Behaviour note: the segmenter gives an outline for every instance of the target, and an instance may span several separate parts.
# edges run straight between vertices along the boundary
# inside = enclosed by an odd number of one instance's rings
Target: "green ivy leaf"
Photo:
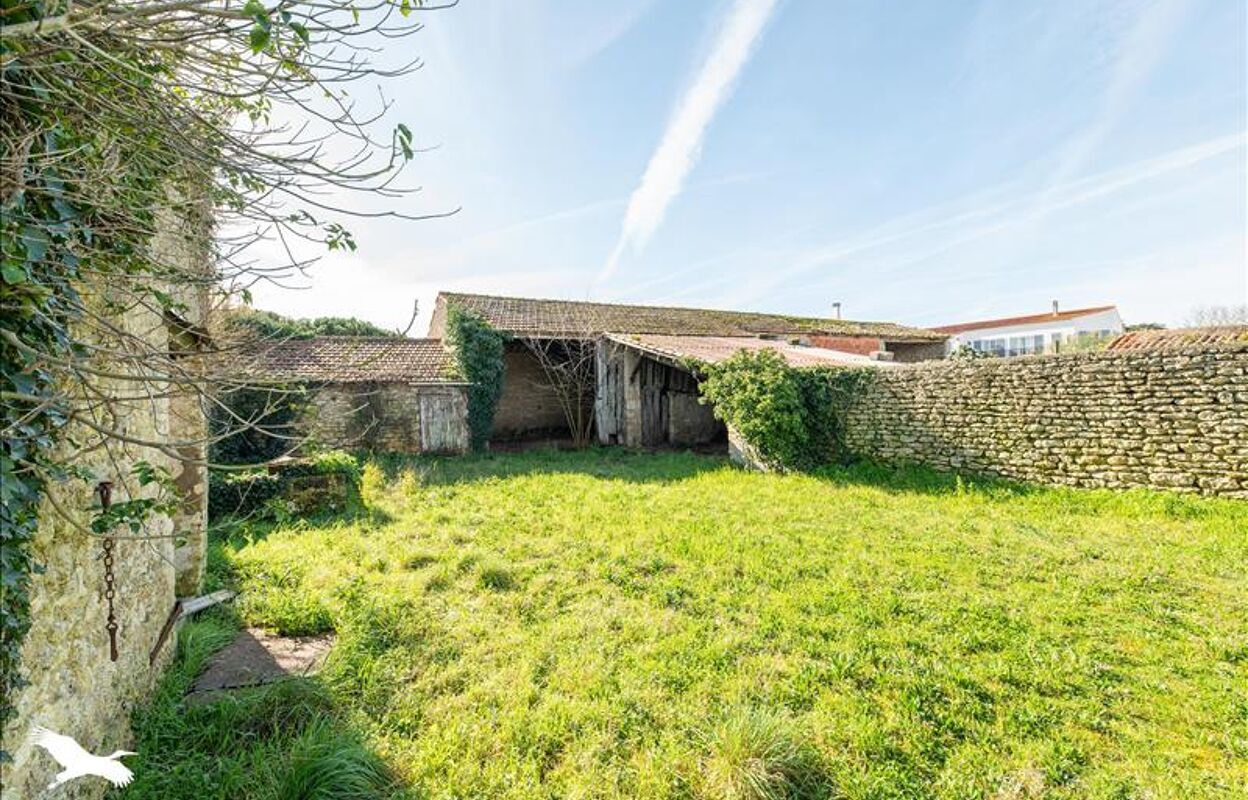
[[[25,283],[29,276],[24,265],[6,261],[0,267],[0,275],[2,275],[4,283],[13,285]]]
[[[249,40],[252,51],[257,54],[264,50],[268,45],[271,39],[270,31],[258,23],[251,30]]]

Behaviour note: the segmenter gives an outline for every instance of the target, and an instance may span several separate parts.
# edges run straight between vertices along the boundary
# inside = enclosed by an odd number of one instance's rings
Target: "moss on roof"
[[[431,383],[462,381],[450,356],[439,339],[414,339],[395,337],[320,336],[307,339],[289,339],[259,348],[249,366],[249,370],[258,376],[274,380],[331,383],[386,382]]]
[[[856,321],[753,312],[526,298],[444,292],[438,298],[439,305],[455,305],[473,310],[499,330],[518,336],[563,336],[596,335],[609,332],[720,336],[812,334],[874,337],[897,342],[935,342],[945,340],[946,335],[934,331],[886,322]]]

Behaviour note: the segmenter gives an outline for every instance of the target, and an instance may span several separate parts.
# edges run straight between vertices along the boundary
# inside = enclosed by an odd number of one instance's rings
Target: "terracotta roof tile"
[[[291,339],[265,346],[258,351],[249,369],[258,376],[275,380],[319,382],[455,382],[459,380],[456,376],[452,360],[439,339],[415,339],[392,337],[321,336],[305,339]]]
[[[1145,330],[1124,333],[1113,340],[1106,348],[1112,351],[1156,351],[1206,348],[1229,345],[1248,345],[1248,325],[1166,330]]]
[[[978,321],[934,327],[932,330],[947,334],[954,334],[972,330],[1066,320],[1112,310],[1117,306],[1110,305],[1063,311]]]
[[[570,336],[618,331],[653,334],[729,336],[745,336],[761,334],[818,334],[871,336],[897,342],[942,342],[947,336],[930,330],[883,322],[867,322],[791,316],[750,312],[537,299],[443,292],[438,297],[439,309],[451,304],[476,311],[497,329],[519,336]],[[442,332],[431,327],[434,336]]]
[[[823,348],[793,344],[785,340],[763,339],[755,337],[683,336],[656,334],[608,334],[608,339],[645,352],[674,360],[692,360],[713,364],[723,361],[743,350],[755,351],[770,350],[782,356],[789,365],[795,367],[842,366],[859,366],[889,368],[898,366],[891,362],[874,360],[866,356]]]

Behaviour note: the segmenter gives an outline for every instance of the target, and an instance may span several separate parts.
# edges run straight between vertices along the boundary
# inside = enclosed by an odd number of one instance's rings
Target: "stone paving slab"
[[[247,628],[240,632],[233,642],[214,655],[207,668],[196,680],[186,698],[190,704],[213,702],[232,689],[271,683],[285,678],[311,675],[320,669],[334,642],[334,637],[330,634],[311,636],[283,637],[267,633],[261,629]]]

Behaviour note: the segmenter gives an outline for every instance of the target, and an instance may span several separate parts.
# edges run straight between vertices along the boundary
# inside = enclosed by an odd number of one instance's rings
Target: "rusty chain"
[[[110,660],[114,662],[118,661],[117,633],[119,626],[115,614],[114,601],[116,594],[114,566],[114,556],[115,540],[110,536],[103,537],[103,559],[105,572],[104,577],[105,587],[104,596],[107,602],[108,610],[106,629],[109,635],[110,647]],[[111,482],[103,481],[97,485],[96,490],[102,507],[106,512],[111,504]]]

